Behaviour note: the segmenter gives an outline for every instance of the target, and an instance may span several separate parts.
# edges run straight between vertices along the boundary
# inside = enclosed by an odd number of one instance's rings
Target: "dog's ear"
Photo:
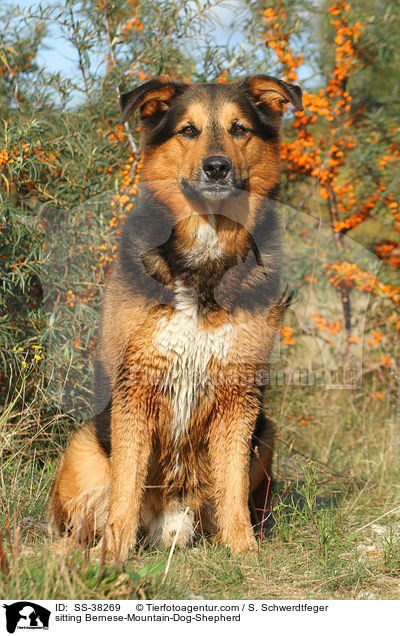
[[[293,104],[296,110],[303,110],[302,99],[302,91],[299,86],[287,83],[282,80],[266,75],[256,75],[248,79],[251,94],[256,106],[260,106],[265,104],[280,114],[283,112],[283,104],[290,102]]]
[[[161,113],[169,109],[171,103],[174,97],[183,91],[185,84],[181,84],[169,81],[164,81],[160,79],[153,79],[120,96],[121,122],[123,125],[137,109],[140,109],[140,115],[143,120],[156,113]]]

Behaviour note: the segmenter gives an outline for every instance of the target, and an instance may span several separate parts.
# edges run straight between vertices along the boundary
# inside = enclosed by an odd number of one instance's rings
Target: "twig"
[[[116,62],[114,52],[111,39],[110,28],[107,11],[107,6],[105,3],[104,19],[106,31],[106,37],[109,50],[110,56],[111,61],[114,68],[116,67]],[[128,122],[125,122],[124,125],[125,131],[131,147],[133,152],[136,156],[138,152],[137,146],[133,138]],[[116,89],[118,100],[120,100],[120,92],[119,87],[117,84]]]
[[[161,585],[163,585],[166,579],[171,563],[173,554],[178,536],[182,527],[184,519],[189,511],[189,507],[187,506],[181,519],[180,525],[179,526],[177,530],[171,547],[170,552],[167,563],[163,578],[161,582]]]
[[[327,185],[328,195],[328,206],[335,242],[338,249],[344,251],[343,236],[340,232],[335,231],[334,227],[338,223],[339,217],[336,202],[335,194],[331,185]],[[347,357],[348,349],[348,339],[351,335],[351,316],[350,293],[350,289],[341,289],[340,287],[339,291],[341,298],[345,327],[347,334],[346,348],[345,357]]]
[[[371,525],[377,521],[378,521],[390,514],[400,509],[400,505],[399,505],[394,508],[390,510],[382,515],[366,524],[359,528],[354,531],[355,533],[360,531],[366,528]]]
[[[78,53],[78,63],[82,76],[84,82],[85,90],[89,106],[91,108],[93,107],[91,95],[91,87],[89,84],[89,80],[87,76],[84,60],[82,53],[82,44],[79,40],[78,35],[79,21],[75,23],[75,17],[73,9],[72,3],[69,3],[69,11],[70,17],[72,24],[72,30],[70,38]]]
[[[2,539],[1,532],[0,535],[0,570],[2,574],[6,575],[8,571],[8,567],[4,546]]]

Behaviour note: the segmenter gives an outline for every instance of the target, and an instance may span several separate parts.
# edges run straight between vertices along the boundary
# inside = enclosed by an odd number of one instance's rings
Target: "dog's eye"
[[[177,133],[181,135],[190,138],[196,137],[198,135],[198,131],[194,126],[190,125],[186,125]]]
[[[248,131],[246,127],[242,125],[235,122],[232,125],[230,132],[232,135],[240,137],[245,136]]]

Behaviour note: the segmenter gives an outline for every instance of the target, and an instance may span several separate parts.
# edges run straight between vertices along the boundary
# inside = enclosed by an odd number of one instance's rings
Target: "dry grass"
[[[400,536],[397,529],[400,512],[398,448],[399,444],[398,389],[394,375],[365,376],[363,387],[353,391],[338,391],[300,387],[270,391],[267,411],[276,423],[279,439],[275,463],[276,482],[266,524],[269,533],[263,538],[257,555],[232,556],[225,549],[200,540],[191,549],[175,550],[167,576],[165,574],[169,552],[139,547],[122,570],[113,562],[102,563],[77,546],[62,554],[52,552],[43,512],[57,457],[67,438],[67,430],[76,425],[68,416],[51,412],[42,388],[38,387],[31,403],[5,410],[0,423],[0,434],[3,440],[0,475],[0,508],[3,542],[0,551],[0,595],[4,598],[230,598],[400,598]],[[386,400],[377,400],[373,395],[385,385]]]

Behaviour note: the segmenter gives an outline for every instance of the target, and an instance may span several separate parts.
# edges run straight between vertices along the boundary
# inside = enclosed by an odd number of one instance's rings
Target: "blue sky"
[[[61,71],[67,75],[72,74],[76,72],[77,54],[74,48],[63,36],[62,31],[57,25],[54,24],[48,27],[49,34],[45,41],[46,48],[39,53],[38,58],[39,64],[45,66],[49,71],[54,72]],[[229,26],[235,15],[235,6],[239,4],[237,0],[233,0],[225,3],[221,6],[213,10],[220,24],[216,26],[214,32],[215,40],[220,43],[230,38],[235,38],[235,32]],[[34,2],[34,0],[21,0],[13,2],[9,0],[7,4],[13,7],[18,7],[24,10],[30,8],[47,7],[55,3],[50,0],[43,0],[40,2]]]
[[[45,41],[46,48],[39,53],[38,58],[39,64],[45,66],[49,71],[54,72],[61,71],[67,74],[72,73],[76,68],[76,63],[77,57],[74,49],[62,35],[61,31],[57,25],[48,26],[49,34]],[[44,7],[54,4],[50,1],[35,2],[32,0],[20,0],[15,2],[7,2],[11,7],[18,7],[24,10],[31,8],[35,9],[40,5]]]
[[[78,58],[76,50],[68,41],[57,24],[48,23],[48,35],[45,41],[45,47],[41,49],[37,58],[39,65],[44,67],[51,72],[61,72],[64,76],[76,79],[81,85],[81,78],[77,64]],[[238,29],[230,25],[234,23],[235,15],[239,10],[243,11],[243,5],[240,0],[228,0],[212,10],[218,21],[214,27],[213,34],[216,43],[221,44],[229,40],[231,45],[239,47],[244,34]],[[40,2],[32,0],[8,0],[7,4],[25,11],[29,8],[36,9],[40,6],[45,7],[55,5],[53,0],[44,0]],[[302,82],[310,75],[311,69],[305,64],[299,70],[299,78]],[[96,63],[101,63],[101,57],[97,58],[92,54],[91,59]],[[80,97],[72,96],[73,101]],[[79,7],[79,0],[74,1]],[[271,70],[266,68],[266,72]]]

